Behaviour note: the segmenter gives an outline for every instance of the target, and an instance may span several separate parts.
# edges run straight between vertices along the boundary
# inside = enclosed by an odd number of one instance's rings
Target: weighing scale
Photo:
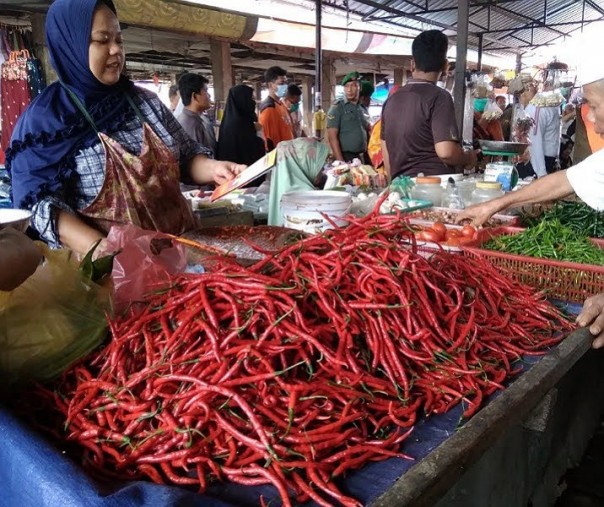
[[[528,147],[528,143],[511,142],[503,141],[478,140],[482,152],[484,155],[500,157],[515,157],[523,154]],[[514,188],[517,184],[519,179],[518,172],[516,168],[516,164],[513,164],[514,169],[513,170],[510,183],[511,184],[510,188]]]

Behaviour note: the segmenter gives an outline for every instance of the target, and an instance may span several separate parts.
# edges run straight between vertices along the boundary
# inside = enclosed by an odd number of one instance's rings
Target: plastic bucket
[[[349,212],[352,202],[351,196],[347,192],[331,191],[292,191],[284,194],[281,199],[281,211],[285,227],[303,231],[307,233],[317,233],[333,227],[331,223],[322,215],[325,214],[339,226],[344,226],[348,223],[344,218]]]

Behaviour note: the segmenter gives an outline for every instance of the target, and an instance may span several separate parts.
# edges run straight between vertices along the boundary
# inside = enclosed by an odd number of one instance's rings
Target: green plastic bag
[[[89,277],[80,270],[77,262],[69,250],[51,250],[41,245],[46,260],[28,280],[11,292],[0,292],[0,380],[4,384],[21,384],[33,381],[46,381],[56,377],[76,361],[84,357],[101,344],[107,333],[106,313],[111,310],[110,291],[91,281]]]

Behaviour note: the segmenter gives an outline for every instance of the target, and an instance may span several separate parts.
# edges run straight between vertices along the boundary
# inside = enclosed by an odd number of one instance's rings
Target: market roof
[[[585,24],[604,19],[604,1],[600,0],[470,0],[469,33],[468,46],[477,49],[482,36],[482,51],[516,54],[557,42],[561,39],[581,29]],[[442,29],[454,43],[457,30],[457,14],[459,1],[455,0],[323,0],[323,4],[361,17],[367,21],[378,21],[417,31],[432,29]]]

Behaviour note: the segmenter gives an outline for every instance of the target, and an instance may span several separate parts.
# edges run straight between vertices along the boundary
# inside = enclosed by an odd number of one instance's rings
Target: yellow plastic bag
[[[107,330],[106,314],[110,309],[110,291],[88,280],[80,271],[77,263],[69,250],[51,250],[42,244],[46,260],[28,280],[11,292],[0,292],[0,379],[4,384],[24,383],[35,380],[46,381],[54,378],[76,361],[87,355],[104,340]]]

